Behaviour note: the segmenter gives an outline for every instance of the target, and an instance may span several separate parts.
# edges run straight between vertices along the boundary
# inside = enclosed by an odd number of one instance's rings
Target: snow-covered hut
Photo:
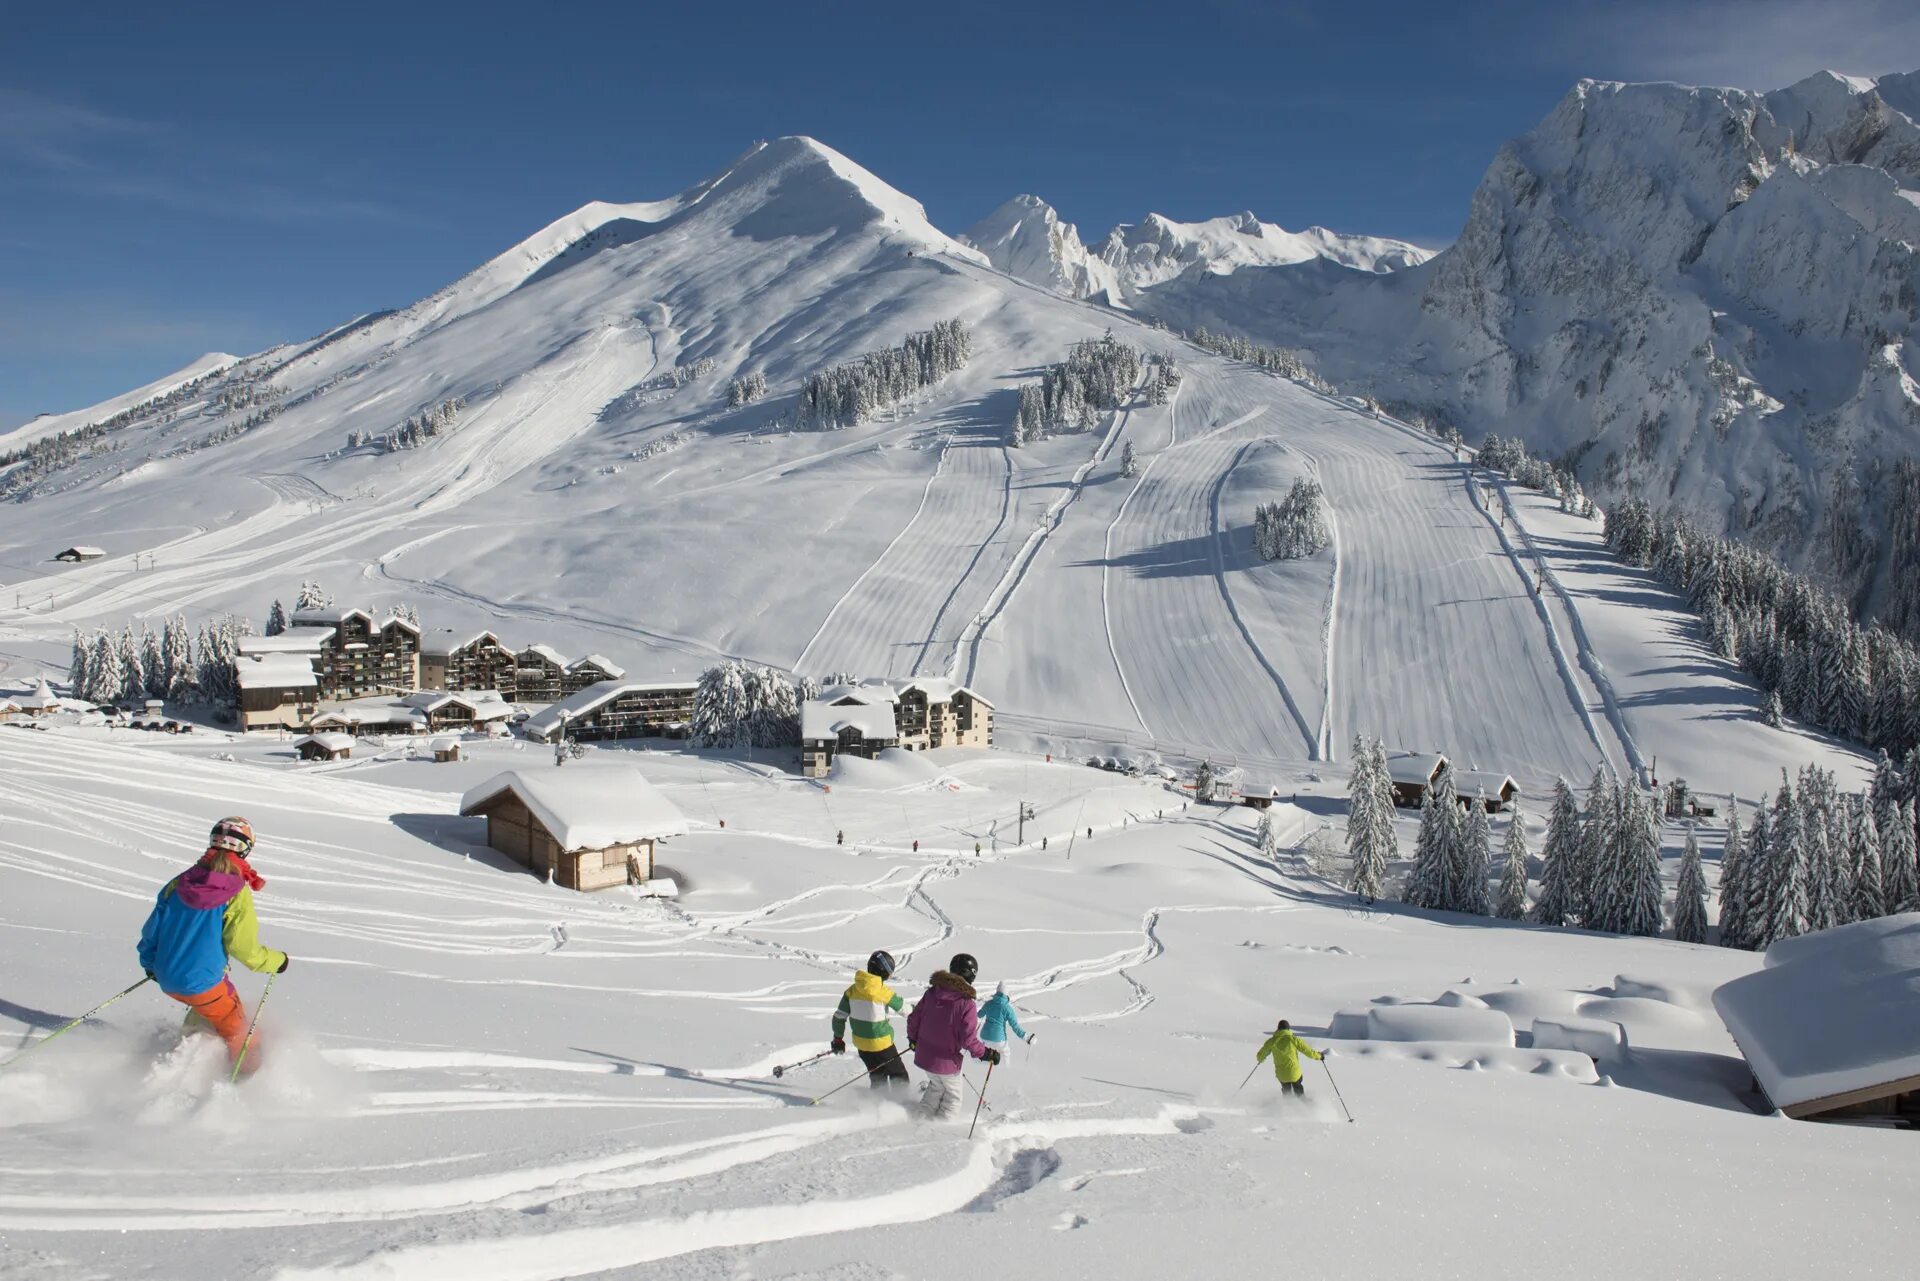
[[[1422,805],[1442,769],[1449,764],[1444,754],[1395,751],[1388,754],[1386,763],[1396,806],[1417,807]]]
[[[52,559],[59,562],[70,563],[78,563],[103,558],[106,554],[104,550],[96,546],[78,545],[60,551]]]
[[[1495,771],[1455,769],[1454,776],[1456,790],[1462,806],[1470,806],[1476,802],[1483,803],[1488,812],[1501,812],[1518,795],[1519,789],[1511,775]]]
[[[462,750],[460,738],[450,735],[432,738],[427,745],[436,763],[459,762],[462,758]]]
[[[685,738],[691,718],[697,682],[640,682],[614,679],[601,681],[573,693],[529,716],[523,727],[528,737],[541,741],[554,741],[564,730],[568,737],[582,741],[652,737]]]
[[[295,750],[301,759],[307,761],[330,761],[350,758],[354,740],[349,734],[336,732],[322,732],[309,735],[295,742]]]
[[[1903,913],[1782,940],[1767,948],[1763,969],[1725,983],[1714,992],[1714,1004],[1769,1100],[1789,1117],[1905,1126],[1920,1126],[1920,913]]]
[[[573,890],[594,890],[654,879],[654,851],[659,840],[687,832],[688,824],[682,813],[631,764],[578,764],[562,768],[507,771],[468,791],[462,798],[461,815],[487,818],[489,845],[542,876]]]
[[[27,693],[8,696],[8,700],[21,713],[29,717],[43,717],[62,710],[65,705],[62,699],[54,693],[48,682],[43,679],[36,679],[31,689]]]

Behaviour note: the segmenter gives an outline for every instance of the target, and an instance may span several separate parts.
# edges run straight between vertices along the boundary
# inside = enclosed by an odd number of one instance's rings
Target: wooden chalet
[[[433,738],[427,745],[435,763],[447,763],[458,762],[463,759],[463,751],[460,739],[451,735]]]
[[[354,739],[346,733],[332,732],[322,732],[309,735],[295,742],[295,750],[303,761],[329,761],[347,759],[351,757]]]
[[[537,874],[569,889],[588,891],[653,880],[656,849],[661,840],[688,831],[686,819],[634,766],[625,764],[579,764],[563,767],[507,771],[468,791],[462,799],[461,815],[486,817],[488,844]]]
[[[525,703],[556,703],[567,696],[566,672],[569,664],[565,658],[549,646],[535,643],[515,654],[514,700]]]
[[[1417,753],[1398,751],[1388,753],[1386,764],[1396,806],[1418,808],[1423,804],[1443,768],[1448,766],[1448,759],[1441,753]]]
[[[697,682],[635,682],[616,679],[598,682],[536,712],[521,726],[527,737],[546,742],[555,741],[563,734],[577,742],[637,738],[686,738],[691,719]]]
[[[104,550],[98,547],[87,545],[78,545],[60,551],[51,558],[55,561],[65,563],[79,563],[103,558],[106,554]]]
[[[1785,939],[1767,948],[1764,968],[1722,984],[1713,995],[1714,1005],[1752,1070],[1754,1080],[1775,1108],[1792,1118],[1900,1129],[1920,1129],[1920,913],[1908,912]]]
[[[1456,769],[1454,773],[1456,791],[1462,806],[1469,807],[1476,803],[1483,803],[1488,812],[1502,812],[1515,798],[1520,790],[1511,775],[1490,771]]]

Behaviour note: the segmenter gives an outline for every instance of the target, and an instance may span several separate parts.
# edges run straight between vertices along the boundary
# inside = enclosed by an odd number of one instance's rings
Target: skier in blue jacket
[[[996,984],[995,994],[981,1007],[979,1018],[981,1040],[988,1047],[999,1051],[1004,1060],[1009,1028],[1014,1037],[1031,1043],[1032,1037],[1024,1032],[1017,1019],[1012,1002],[1005,992],[1004,983]]]

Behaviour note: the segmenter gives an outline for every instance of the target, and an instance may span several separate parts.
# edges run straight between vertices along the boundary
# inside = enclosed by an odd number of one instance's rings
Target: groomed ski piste
[[[197,855],[212,820],[241,812],[258,830],[263,936],[294,957],[266,1007],[259,1075],[230,1089],[216,1048],[177,1041],[178,1008],[147,988],[0,1073],[0,1275],[304,1277],[1187,1275],[1225,1260],[1281,1261],[1312,1276],[1749,1275],[1765,1267],[1894,1276],[1893,1213],[1920,1179],[1881,1134],[1762,1117],[1708,993],[1760,963],[1750,954],[1367,906],[1309,873],[1299,849],[1317,828],[1340,833],[1348,741],[1359,732],[1519,779],[1536,851],[1550,783],[1610,766],[1750,802],[1811,761],[1859,789],[1869,762],[1841,743],[1762,722],[1755,688],[1706,648],[1682,600],[1605,551],[1598,525],[1472,468],[1441,442],[1362,406],[1196,350],[1168,333],[996,274],[875,177],[815,142],[783,138],[670,202],[587,206],[423,302],[272,352],[195,367],[276,387],[283,409],[256,428],[188,450],[251,412],[176,404],[1,513],[0,685],[62,667],[74,628],[265,608],[315,577],[344,605],[416,604],[428,626],[608,654],[639,679],[688,678],[725,655],[805,672],[961,677],[995,702],[997,749],[840,767],[829,792],[775,759],[602,747],[594,756],[637,762],[695,824],[661,852],[685,891],[673,902],[547,887],[485,849],[481,824],[454,816],[462,789],[505,767],[553,768],[547,748],[479,743],[467,763],[430,765],[403,742],[308,767],[274,738],[0,729],[0,1058],[138,978],[133,945],[155,889]],[[829,1014],[857,962],[891,948],[908,1002],[954,951],[978,955],[984,992],[1004,980],[1037,1040],[995,1073],[978,1131],[915,1122],[856,1087],[809,1105],[858,1069],[849,1058],[771,1074],[826,1047]],[[971,363],[913,401],[842,432],[781,429],[800,379],[954,316],[975,336]],[[1009,448],[1014,388],[1105,330],[1183,369],[1168,404],[1134,401],[1084,431]],[[1249,809],[1192,806],[1160,783],[1086,768],[1086,756],[1156,754],[1281,792],[1279,862],[1258,858]],[[1251,551],[1251,512],[1305,474],[1324,485],[1335,539],[1312,558],[1264,564]],[[1284,1108],[1265,1069],[1235,1089],[1279,1016],[1325,1046],[1354,1123],[1310,1063],[1307,1104]],[[1621,1022],[1634,1049],[1614,1063],[1530,1045],[1533,1019],[1573,1013]],[[343,447],[455,395],[468,404],[452,433],[403,453]],[[1512,1045],[1453,1039],[1445,1011],[1485,1005],[1512,1020]],[[1404,1040],[1327,1035],[1340,1014],[1372,1007]],[[728,377],[764,371],[767,401],[726,409]],[[102,561],[44,565],[66,543],[106,546]],[[714,372],[675,387],[669,373],[709,358]]]
[[[1899,1135],[1788,1123],[1756,1114],[1743,1064],[1707,1001],[1714,985],[1758,966],[1752,954],[1363,906],[1309,873],[1296,854],[1260,860],[1245,807],[1193,806],[1163,787],[1041,757],[948,751],[898,762],[849,762],[824,789],[765,764],[715,754],[601,749],[593,757],[637,761],[695,824],[660,855],[684,886],[679,902],[548,887],[485,848],[482,823],[454,817],[459,791],[504,766],[554,768],[536,749],[485,743],[459,765],[411,759],[408,745],[336,765],[299,766],[284,743],[141,743],[127,730],[0,734],[5,1049],[9,1054],[137,976],[132,945],[155,888],[196,854],[210,815],[245,812],[258,830],[262,937],[293,956],[261,1016],[259,1074],[230,1087],[217,1041],[178,1038],[178,1007],[146,988],[0,1073],[0,1270],[11,1276],[177,1277],[978,1276],[984,1254],[1017,1259],[1020,1275],[1186,1276],[1196,1244],[1331,1277],[1497,1274],[1545,1258],[1563,1276],[1733,1275],[1764,1267],[1899,1276],[1886,1209],[1920,1190],[1913,1163],[1888,1157]],[[771,1074],[826,1048],[830,1011],[854,968],[875,946],[893,949],[909,1005],[954,951],[978,955],[985,989],[1004,981],[1033,1040],[993,1073],[980,1122],[924,1123],[858,1087],[809,1103],[860,1070],[850,1056]],[[1335,1055],[1309,1072],[1307,1101],[1283,1103],[1267,1068],[1236,1090],[1277,1016]],[[1578,1012],[1621,1022],[1633,1051],[1618,1062],[1528,1046],[1532,1019]],[[1329,1038],[1336,1013],[1377,1003],[1421,1040]],[[1517,1046],[1445,1040],[1450,1020],[1486,1004],[1512,1019]],[[1275,811],[1296,840],[1337,804],[1329,785]],[[1023,797],[1038,811],[1015,846],[1014,807]],[[263,982],[237,975],[250,1003]]]

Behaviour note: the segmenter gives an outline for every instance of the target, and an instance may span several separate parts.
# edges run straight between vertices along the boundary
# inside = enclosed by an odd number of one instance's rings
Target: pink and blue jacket
[[[229,957],[258,972],[269,973],[285,963],[285,953],[260,945],[251,889],[243,876],[197,865],[169,882],[160,892],[141,933],[138,950],[141,967],[152,973],[165,992],[189,995],[206,992],[222,982],[228,970]]]
[[[929,990],[916,1005],[907,1020],[908,1036],[914,1047],[915,1066],[933,1075],[953,1075],[961,1070],[964,1052],[977,1059],[984,1058],[987,1049],[978,1036],[978,1018],[975,989],[965,981],[942,969],[931,977]]]

